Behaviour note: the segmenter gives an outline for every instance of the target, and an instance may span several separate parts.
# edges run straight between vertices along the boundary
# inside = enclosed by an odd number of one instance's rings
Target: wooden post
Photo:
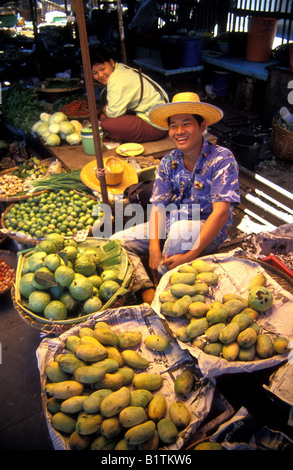
[[[102,203],[108,204],[108,196],[104,166],[100,141],[99,128],[93,82],[92,76],[87,33],[84,14],[83,1],[81,0],[74,0],[74,6],[78,28],[80,44],[83,66],[84,70],[85,84],[87,93],[90,117],[93,133],[94,142],[97,164],[97,178],[99,179],[100,183],[102,198]]]
[[[117,9],[118,15],[119,31],[121,44],[122,58],[122,62],[125,64],[127,64],[126,50],[125,44],[125,40],[124,29],[122,13],[121,0],[117,0]]]

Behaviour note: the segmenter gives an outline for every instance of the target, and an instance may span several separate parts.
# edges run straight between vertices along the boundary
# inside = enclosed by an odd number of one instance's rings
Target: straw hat
[[[200,102],[200,98],[196,93],[188,92],[184,92],[174,95],[171,103],[159,105],[153,108],[150,112],[149,117],[152,123],[163,128],[168,128],[168,118],[177,114],[195,114],[199,115],[206,120],[208,126],[213,124],[222,119],[223,115],[222,110],[215,106],[210,104]]]

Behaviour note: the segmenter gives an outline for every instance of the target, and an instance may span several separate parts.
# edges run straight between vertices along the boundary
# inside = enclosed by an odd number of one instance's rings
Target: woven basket
[[[49,334],[54,333],[59,334],[77,324],[85,321],[93,314],[85,314],[81,308],[76,311],[71,318],[68,314],[67,320],[51,321],[31,311],[23,304],[23,300],[19,291],[19,283],[21,276],[24,263],[31,253],[33,249],[29,249],[19,253],[15,283],[11,290],[11,294],[14,307],[22,319],[31,326]],[[101,312],[109,308],[117,308],[123,306],[132,288],[135,278],[135,272],[132,264],[130,261],[124,248],[122,246],[122,254],[126,259],[128,263],[128,269],[119,289],[101,308]]]
[[[16,270],[17,266],[17,256],[15,252],[7,250],[0,250],[0,258],[12,268]],[[4,290],[0,291],[0,295],[3,294],[8,291],[12,288],[12,285],[11,285]]]
[[[282,128],[277,122],[273,121],[270,143],[271,149],[277,158],[281,160],[289,160],[287,161],[293,160],[293,132]]]
[[[34,246],[41,242],[44,239],[37,239],[20,232],[16,233],[7,231],[8,232],[3,233],[3,235],[7,235],[9,238],[21,244],[30,245]],[[10,204],[6,209],[1,215],[1,227],[5,230],[6,230],[5,223],[5,218],[6,214],[10,211],[14,204]],[[35,193],[32,195],[30,195],[30,197],[34,197],[42,193],[49,192],[47,191],[43,191],[39,193]],[[90,194],[86,194],[86,196],[94,200],[96,200],[95,196]],[[93,230],[89,229],[87,236],[91,236],[92,232],[92,231]],[[82,194],[80,192],[76,191],[74,191],[78,194]],[[30,198],[25,198],[28,199]]]

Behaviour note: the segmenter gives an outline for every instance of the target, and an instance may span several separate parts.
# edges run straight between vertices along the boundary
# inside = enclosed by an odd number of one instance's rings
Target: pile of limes
[[[20,201],[12,205],[5,215],[4,220],[5,228],[13,233],[20,232],[37,239],[43,239],[47,234],[54,233],[58,233],[66,237],[74,236],[78,231],[83,230],[90,229],[93,225],[97,218],[92,215],[93,208],[99,202],[88,196],[77,193],[73,190],[69,191],[63,190],[56,192],[45,192],[41,194],[33,196],[26,200]]]

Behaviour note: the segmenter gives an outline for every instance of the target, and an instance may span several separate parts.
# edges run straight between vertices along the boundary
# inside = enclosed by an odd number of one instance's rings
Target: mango
[[[70,434],[75,430],[76,424],[76,419],[73,417],[62,412],[58,412],[52,416],[51,424],[54,429],[63,433]]]
[[[248,308],[248,300],[242,296],[234,293],[223,294],[222,302],[223,304],[228,301],[231,300],[235,299],[241,301],[246,309],[247,306]]]
[[[257,337],[255,345],[256,347],[256,352],[259,357],[265,359],[271,357],[274,353],[274,346],[271,337],[265,334],[259,334]]]
[[[164,291],[159,294],[159,298],[160,302],[164,303],[167,302],[175,302],[178,298],[174,295],[172,294],[170,290],[166,291]]]
[[[191,298],[192,302],[201,302],[205,303],[206,302],[206,298],[205,295],[201,294],[194,294],[196,295],[192,295]]]
[[[162,303],[160,307],[160,313],[164,315],[164,316],[168,316],[173,317],[173,307],[175,302],[173,301],[167,301],[163,303]]]
[[[114,449],[116,445],[116,441],[113,439],[109,439],[102,435],[100,435],[97,437],[91,442],[89,450],[101,450],[105,451],[108,450],[112,450]]]
[[[111,417],[118,414],[124,408],[129,405],[130,401],[130,390],[126,387],[121,387],[119,390],[115,391],[105,397],[102,401],[100,405],[100,411],[102,415],[107,418]]]
[[[120,352],[116,347],[110,346],[105,346],[105,347],[107,351],[107,358],[109,359],[113,359],[118,362],[119,367],[121,367],[125,364],[124,363],[122,356]]]
[[[86,450],[89,446],[91,442],[91,437],[89,436],[83,436],[81,435],[75,430],[70,436],[68,441],[70,449],[73,450]]]
[[[145,338],[144,343],[147,348],[152,350],[154,351],[163,352],[169,349],[170,345],[170,339],[165,336],[154,334],[150,334]]]
[[[141,372],[143,373],[136,374],[133,379],[132,383],[135,389],[145,389],[151,391],[155,391],[161,388],[161,387],[163,383],[163,379],[161,375],[156,373],[146,372]]]
[[[275,351],[279,354],[284,354],[288,352],[289,351],[288,344],[289,346],[289,341],[286,337],[280,336],[278,336],[273,339],[273,344]]]
[[[210,309],[215,307],[219,307],[223,308],[223,303],[218,300],[214,300],[213,302],[209,304],[209,307]]]
[[[192,317],[200,317],[205,316],[209,309],[209,306],[203,302],[199,301],[193,301],[188,307],[188,311]]]
[[[71,396],[80,395],[84,392],[84,388],[83,384],[73,380],[67,380],[69,381],[65,381],[54,384],[53,394],[55,398],[64,400],[71,397]]]
[[[223,307],[215,306],[211,308],[207,311],[206,318],[209,324],[211,325],[219,323],[222,323],[226,321],[228,317],[228,311]]]
[[[61,408],[60,408],[62,412],[71,414],[80,412],[83,408],[84,401],[86,400],[87,396],[74,396],[64,400],[61,404]]]
[[[155,422],[159,421],[164,415],[166,411],[167,407],[167,402],[165,396],[161,394],[157,393],[150,402],[147,410],[149,419],[151,419]]]
[[[253,321],[257,320],[258,316],[259,316],[259,312],[258,312],[255,310],[249,307],[247,307],[240,313],[242,313],[250,317],[252,320]]]
[[[91,414],[99,413],[100,409],[100,405],[102,401],[105,397],[111,393],[113,393],[112,390],[108,389],[100,389],[94,392],[93,392],[88,396],[86,398],[83,404],[83,409],[86,413]]]
[[[161,441],[167,444],[171,444],[173,442],[178,438],[178,431],[176,426],[171,419],[167,418],[162,418],[157,424],[157,429],[159,437]]]
[[[264,286],[256,286],[251,289],[249,293],[248,299],[249,307],[254,309],[259,312],[265,312],[272,306],[273,302],[273,296],[269,289]]]
[[[76,349],[75,353],[76,357],[86,362],[96,362],[106,358],[107,356],[107,351],[105,347],[95,339],[95,343],[90,343],[80,344]],[[84,336],[82,339],[85,338]]]
[[[184,403],[180,401],[174,401],[170,404],[169,411],[169,417],[171,420],[175,425],[178,430],[183,429],[187,427],[191,420],[191,415],[188,409]]]
[[[178,284],[171,285],[170,290],[172,294],[178,298],[178,297],[182,297],[186,295],[190,296],[194,295],[198,293],[198,290],[197,285],[191,285],[180,283],[176,283]]]
[[[148,390],[142,389],[131,390],[130,405],[132,406],[136,406],[145,408],[149,403],[152,399],[153,397],[152,393]]]
[[[101,427],[101,434],[108,439],[111,439],[116,436],[119,435],[122,429],[121,425],[117,416],[112,416],[114,417],[104,419],[102,422]]]
[[[56,385],[56,383],[47,383],[45,386],[45,390],[46,394],[53,396],[55,387]]]
[[[59,365],[62,370],[63,371],[69,374],[74,374],[77,368],[82,367],[80,366],[85,366],[85,362],[76,357],[75,354],[71,353],[63,353],[65,354],[61,354],[58,358],[58,361]]]
[[[130,405],[122,410],[119,414],[119,421],[122,427],[128,429],[144,422],[148,420],[148,416],[144,408],[139,406],[132,406]]]
[[[118,371],[122,376],[123,377],[123,381],[122,386],[127,385],[131,383],[134,377],[134,371],[132,368],[128,367],[120,367]]]
[[[243,348],[241,347],[239,348],[238,359],[240,361],[245,361],[245,362],[254,360],[255,356],[255,346],[253,343],[253,345],[247,348]]]
[[[240,331],[240,332],[246,329],[252,322],[252,321],[251,317],[242,312],[239,312],[241,313],[235,315],[231,320],[232,323],[235,322],[239,325]]]
[[[80,338],[84,336],[92,336],[93,338],[94,334],[93,329],[89,327],[82,327],[80,328],[78,333]]]
[[[189,342],[191,339],[189,335],[187,333],[187,328],[186,326],[182,326],[178,328],[177,328],[175,332],[175,334],[177,339],[183,342]]]
[[[147,369],[149,366],[149,361],[144,357],[136,351],[126,349],[122,351],[122,357],[125,363],[130,366],[136,369],[136,368],[141,369]]]
[[[253,322],[252,324],[251,322],[250,328],[253,328],[256,332],[258,334],[260,333],[261,329],[260,323],[259,325],[257,322]]]
[[[178,283],[191,285],[192,284],[193,284],[196,279],[197,274],[196,273],[192,273],[173,272],[170,276],[170,281],[171,285],[178,284]]]
[[[139,445],[149,440],[154,433],[156,429],[156,424],[151,420],[149,420],[141,424],[135,426],[127,430],[125,434],[125,438],[129,445]]]
[[[181,273],[192,273],[196,274],[198,273],[192,265],[186,264],[188,265],[183,265],[179,267],[178,272]]]
[[[209,450],[207,451],[216,450],[224,450],[223,446],[219,443],[210,441],[206,441],[208,442],[203,442],[199,444],[197,444],[193,450]]]
[[[97,389],[104,389],[102,388],[111,389],[112,391],[116,391],[121,388],[124,384],[125,379],[123,374],[118,369],[116,372],[110,373],[105,373],[103,377],[99,380],[93,384],[94,388]]]
[[[238,343],[240,347],[247,348],[253,345],[256,341],[258,335],[256,331],[252,328],[249,327],[240,332],[237,338],[237,343]]]
[[[206,344],[204,340],[200,338],[194,338],[192,341],[192,345],[200,349],[201,350],[203,350],[205,346],[205,344]]]
[[[103,323],[105,322],[98,322],[96,324],[93,332],[94,336],[102,345],[107,346],[117,347],[119,343],[118,336],[108,325],[106,327]]]
[[[133,445],[128,444],[127,440],[124,438],[122,438],[122,439],[118,441],[114,448],[114,450],[125,450],[129,451],[137,449],[136,448],[136,446],[131,446]]]
[[[80,344],[88,344],[88,343],[96,345],[97,343],[96,338],[93,337],[95,336],[89,335],[84,335],[80,337]]]
[[[217,283],[218,281],[218,274],[214,272],[201,272],[196,275],[196,279],[197,281],[201,281],[208,285],[213,285]]]
[[[210,272],[214,270],[214,268],[213,264],[200,259],[195,259],[191,264],[191,265],[198,273],[203,272]]]
[[[69,351],[73,353],[74,353],[76,348],[80,343],[80,339],[78,336],[74,335],[69,335],[66,340],[65,344],[65,348]]]
[[[204,318],[192,319],[191,322],[187,325],[186,330],[187,335],[191,338],[194,338],[201,335],[206,331],[209,326],[208,322],[205,316]]]
[[[219,339],[222,343],[226,344],[231,343],[235,341],[240,331],[239,325],[235,322],[234,323],[230,323],[223,328],[220,332],[219,335]]]
[[[51,397],[47,399],[47,410],[52,414],[54,414],[60,411],[61,411],[61,401],[56,399],[55,397]]]
[[[179,317],[184,315],[188,312],[188,308],[192,301],[191,302],[191,297],[188,295],[182,297],[176,301],[174,303],[172,311],[172,316],[175,317]]]
[[[196,294],[199,295],[204,295],[208,294],[210,289],[209,285],[205,282],[201,280],[195,280],[197,281],[191,286],[196,288]]]
[[[142,339],[142,335],[140,331],[126,331],[119,334],[118,335],[118,342],[119,340],[118,346],[123,349],[125,349],[137,346],[141,341]]]
[[[70,379],[70,375],[63,371],[60,367],[59,363],[56,361],[52,361],[47,364],[45,368],[45,372],[48,378],[51,382],[61,382]]]
[[[228,311],[228,318],[232,318],[236,315],[240,313],[245,307],[242,301],[238,299],[230,299],[223,304],[224,308]]]
[[[216,323],[208,328],[205,332],[205,335],[208,342],[215,342],[219,341],[219,337],[220,331],[227,325],[224,323]]]
[[[74,376],[75,380],[85,384],[92,384],[102,379],[106,373],[115,372],[118,368],[118,362],[112,359],[107,358],[101,361],[87,366],[83,366],[79,368],[75,371]]]
[[[223,346],[224,345],[220,342],[215,342],[211,343],[208,343],[205,345],[203,350],[204,352],[205,353],[213,356],[220,357],[222,352]]]
[[[177,377],[174,383],[174,390],[175,394],[180,396],[187,397],[190,392],[192,391],[195,381],[194,376],[191,371],[187,370],[185,370]]]
[[[266,276],[262,273],[257,273],[252,279],[249,285],[249,290],[253,289],[254,287],[261,286],[266,286],[266,282],[267,282]]]
[[[157,430],[155,430],[151,437],[149,439],[138,446],[138,449],[141,450],[147,451],[148,450],[157,450],[159,446],[159,436]]]
[[[227,360],[229,361],[233,361],[237,358],[239,351],[239,347],[238,343],[234,341],[227,344],[224,344],[222,350],[222,357]]]

